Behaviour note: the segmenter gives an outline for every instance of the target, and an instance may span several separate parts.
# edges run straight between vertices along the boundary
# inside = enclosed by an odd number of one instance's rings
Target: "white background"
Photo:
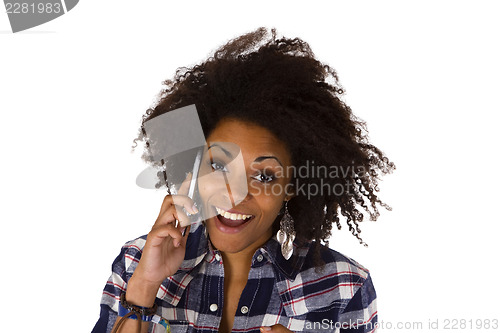
[[[500,319],[498,276],[498,145],[500,50],[498,39],[500,4],[494,1],[372,1],[368,2],[270,1],[185,1],[175,6],[166,1],[84,1],[60,18],[24,32],[12,34],[6,13],[0,13],[1,208],[0,212],[2,257],[0,311],[3,323],[22,331],[51,326],[50,332],[90,332],[98,317],[101,292],[110,273],[111,264],[124,242],[147,233],[157,216],[165,192],[141,189],[135,185],[135,177],[145,166],[138,151],[130,153],[144,111],[153,103],[163,80],[172,77],[177,67],[196,64],[229,39],[261,26],[276,27],[281,35],[306,39],[319,59],[335,68],[346,91],[345,99],[356,115],[367,121],[371,140],[395,162],[398,169],[381,183],[380,197],[394,208],[392,212],[383,210],[378,222],[363,222],[361,234],[370,247],[361,247],[345,227],[335,232],[330,245],[370,269],[378,296],[379,320],[391,324],[394,332],[398,323],[422,322],[423,329],[402,329],[398,331],[435,332],[427,328],[429,320],[438,321],[442,332],[446,319]]]

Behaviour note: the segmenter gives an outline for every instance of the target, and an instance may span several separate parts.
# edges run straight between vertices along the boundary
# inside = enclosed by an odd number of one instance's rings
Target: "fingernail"
[[[269,332],[273,329],[270,327],[265,326],[260,328],[261,332]]]
[[[176,240],[174,243],[175,248],[176,247],[179,247],[180,245],[180,241]]]
[[[192,209],[193,213],[195,214],[199,212],[195,204],[193,204]]]
[[[184,227],[180,230],[183,237],[184,235],[185,237],[185,232],[187,228],[188,227]]]

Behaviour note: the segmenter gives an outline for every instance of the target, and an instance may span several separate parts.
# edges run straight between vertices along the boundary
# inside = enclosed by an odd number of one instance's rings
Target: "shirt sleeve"
[[[347,333],[367,333],[376,332],[378,320],[377,316],[376,293],[370,275],[368,275],[363,284],[358,290],[339,315],[340,332]]]
[[[145,243],[144,236],[133,241],[128,242],[123,246],[119,255],[117,256],[112,265],[112,273],[107,282],[102,293],[100,315],[98,320],[91,333],[107,333],[111,332],[117,317],[118,307],[121,293],[126,290],[128,280],[130,279],[140,259],[142,253],[142,249]]]

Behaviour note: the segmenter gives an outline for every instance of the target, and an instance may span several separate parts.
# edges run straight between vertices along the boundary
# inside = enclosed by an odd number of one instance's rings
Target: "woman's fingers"
[[[173,242],[174,246],[178,247],[181,242],[183,237],[181,231],[177,228],[171,223],[171,224],[154,226],[150,233],[148,235],[149,240],[152,246],[159,246],[163,244],[165,238],[169,237]]]
[[[178,191],[178,194],[181,195],[187,195],[188,193],[192,177],[192,173],[191,172],[187,174],[186,178],[181,185]]]
[[[177,196],[181,197],[187,197],[192,177],[192,173],[188,173],[185,179],[182,183],[178,191],[177,190],[177,195],[166,195],[162,204],[161,211],[160,209],[160,214],[170,205],[171,205],[174,200],[175,200],[175,204],[179,205],[183,205],[179,203],[177,203]],[[189,207],[193,207],[194,203],[193,201]],[[186,206],[186,209],[191,213],[195,213],[190,211],[189,211],[190,210]]]
[[[179,247],[181,244],[185,246],[187,241],[188,235],[190,231],[190,226],[184,227],[175,227],[173,223],[168,223],[166,224],[160,224],[154,226],[149,234],[152,244],[152,246],[158,246],[162,244],[164,238],[168,237],[172,238],[173,244],[175,247]]]
[[[275,324],[277,325],[269,326],[264,326],[260,328],[260,331],[264,333],[294,333],[280,324]]]
[[[183,207],[184,211],[190,214],[195,214],[199,212],[192,200],[188,203],[185,198],[190,198],[187,196],[191,184],[192,174],[188,173],[184,181],[179,188],[178,195],[173,196],[173,202],[175,206],[179,206]],[[192,223],[190,220],[186,221],[181,219],[181,226],[186,226]]]
[[[167,195],[164,199],[157,219],[148,237],[150,240],[152,246],[159,246],[164,242],[165,238],[170,237],[175,247],[180,246],[182,242],[185,245],[189,231],[189,226],[191,222],[186,212],[190,214],[196,214],[198,211],[192,199],[185,195],[180,194],[176,195]],[[189,188],[191,177],[191,173],[189,173],[179,189],[179,193],[187,193]],[[177,225],[176,221],[180,222]]]
[[[186,229],[186,226],[189,226],[190,221],[188,217],[178,206],[172,205],[158,218],[150,233],[152,239],[154,237],[163,238],[169,236],[174,239],[174,245],[178,246],[182,240],[183,236],[183,229]],[[159,245],[163,240],[158,240],[151,245],[155,246]],[[176,225],[175,221],[179,221],[179,225]]]
[[[173,245],[177,246],[181,242],[186,240],[190,230],[190,225],[182,226],[186,224],[182,221],[189,221],[188,217],[180,210],[175,208],[173,205],[167,212],[159,218],[153,227],[150,233],[152,239],[154,237],[164,238],[168,236],[176,240]],[[178,225],[175,224],[175,221],[181,221]],[[158,244],[154,245],[159,245],[162,241],[161,239]]]
[[[160,216],[158,218],[156,222],[155,221],[155,226],[160,225],[165,225],[171,223],[173,223],[175,227],[184,227],[190,225],[190,220],[186,213],[183,211],[182,207],[176,206],[177,205],[172,205]],[[174,222],[179,221],[179,226]]]
[[[165,213],[165,211],[174,205],[181,206],[179,207],[184,207],[188,213],[192,214],[196,214],[198,211],[195,205],[193,200],[187,196],[181,195],[167,195],[164,199],[160,211],[159,216],[158,218]]]
[[[181,228],[180,233],[181,231],[182,236],[181,243],[183,246],[184,248],[186,245],[188,236],[190,232],[190,226],[191,228],[190,224],[189,226]]]

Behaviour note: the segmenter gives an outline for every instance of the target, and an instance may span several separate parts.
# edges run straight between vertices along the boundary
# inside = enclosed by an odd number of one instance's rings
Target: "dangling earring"
[[[292,217],[289,212],[287,207],[288,201],[285,201],[285,207],[284,214],[280,222],[280,228],[277,233],[276,237],[281,246],[281,250],[283,257],[287,260],[290,258],[293,252],[293,243],[296,234],[294,230],[294,222]]]

